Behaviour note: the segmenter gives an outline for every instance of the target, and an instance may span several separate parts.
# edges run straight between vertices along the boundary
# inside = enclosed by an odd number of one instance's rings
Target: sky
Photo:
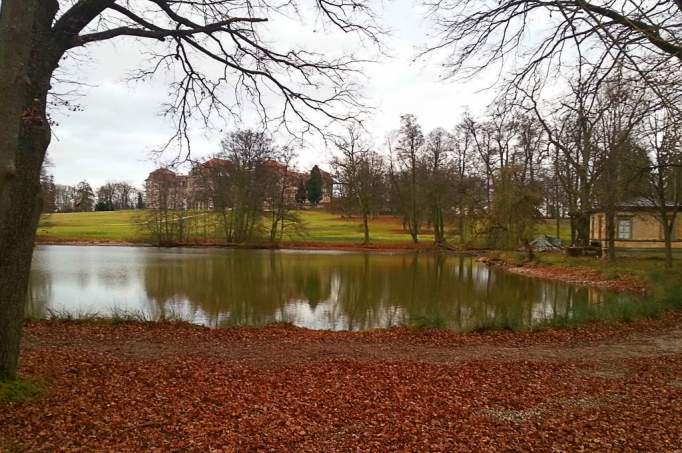
[[[173,121],[160,115],[163,104],[167,99],[169,75],[147,82],[130,82],[127,77],[145,58],[143,44],[129,39],[98,43],[67,59],[63,65],[64,77],[82,82],[78,97],[74,99],[81,109],[74,112],[60,109],[51,113],[57,122],[48,154],[52,166],[47,170],[54,175],[56,183],[74,185],[85,178],[95,188],[108,181],[126,181],[141,188],[148,173],[174,157],[173,151],[160,156],[152,152],[167,142],[173,131]],[[491,102],[494,92],[485,89],[490,85],[490,77],[472,81],[443,80],[439,60],[430,59],[413,62],[419,48],[424,45],[429,25],[417,0],[396,0],[384,4],[379,13],[381,22],[391,33],[382,40],[386,55],[374,53],[375,62],[365,64],[361,90],[366,104],[374,109],[366,126],[379,151],[387,134],[398,127],[400,114],[411,113],[416,115],[425,131],[438,127],[453,128],[465,109],[478,114]],[[364,48],[361,43],[337,32],[321,31],[314,17],[305,15],[295,21],[284,18],[271,18],[267,25],[268,36],[278,37],[275,42],[279,47],[300,46],[328,53]],[[304,146],[298,148],[297,167],[306,171],[316,163],[325,168],[334,152],[318,136],[310,136]],[[218,126],[214,129],[194,128],[192,132],[192,159],[200,159],[218,152],[226,129]],[[248,127],[249,112],[245,112],[246,122]]]

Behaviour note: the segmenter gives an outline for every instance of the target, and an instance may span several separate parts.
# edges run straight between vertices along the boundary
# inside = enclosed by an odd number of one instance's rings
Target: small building
[[[665,248],[663,226],[656,216],[657,209],[650,200],[639,198],[626,203],[622,203],[617,207],[615,219],[615,250],[638,252],[653,252],[660,251]],[[604,250],[608,248],[606,214],[603,210],[597,209],[590,214],[590,241],[594,246],[599,246]],[[677,217],[673,230],[672,247],[682,254],[682,211]],[[672,205],[669,209],[673,211]]]

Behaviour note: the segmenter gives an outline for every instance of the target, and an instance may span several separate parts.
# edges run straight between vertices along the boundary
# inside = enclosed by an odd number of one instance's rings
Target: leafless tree
[[[286,232],[290,236],[301,236],[304,232],[302,219],[295,211],[297,204],[295,197],[300,178],[294,169],[294,161],[298,155],[293,148],[286,146],[276,151],[275,155],[276,163],[269,168],[265,183],[267,187],[267,201],[270,211],[270,241],[275,242],[282,239]]]
[[[436,128],[427,135],[425,147],[426,178],[423,182],[425,194],[431,210],[431,222],[434,234],[434,245],[438,247],[445,245],[445,211],[451,188],[449,174],[452,170],[451,165],[451,160],[454,147],[454,139],[448,132],[441,128]]]
[[[359,212],[362,217],[364,237],[363,244],[368,245],[370,240],[369,216],[379,208],[383,199],[383,159],[375,152],[371,150],[367,142],[362,136],[360,129],[353,127],[349,127],[345,136],[335,138],[334,143],[340,154],[333,159],[331,164],[334,171],[335,182],[339,187],[341,194],[341,200],[346,210],[351,213]]]
[[[672,244],[677,219],[682,206],[682,124],[675,113],[668,110],[657,110],[650,114],[642,126],[642,138],[651,159],[651,165],[641,170],[648,180],[648,189],[645,193],[644,197],[656,211],[656,218],[661,225],[665,247],[665,262],[667,267],[672,267]]]
[[[51,138],[51,127],[47,111],[57,68],[78,49],[82,52],[102,41],[129,38],[140,39],[149,55],[150,67],[140,69],[135,78],[146,79],[160,72],[179,75],[170,86],[171,97],[165,112],[177,121],[175,138],[185,142],[193,118],[206,123],[213,114],[238,114],[240,103],[247,102],[259,112],[264,122],[275,121],[286,126],[297,120],[306,130],[317,129],[327,121],[351,121],[363,109],[352,84],[358,60],[352,56],[331,57],[305,49],[279,49],[268,40],[261,27],[264,22],[289,13],[294,14],[309,6],[296,1],[289,2],[237,0],[3,0],[0,6],[0,165],[0,379],[15,378],[20,336],[35,232],[40,212],[40,169]],[[356,33],[375,41],[380,31],[366,2],[328,0],[313,0],[322,22],[348,33]],[[274,91],[282,102],[279,111],[266,110],[264,95]],[[207,66],[219,68],[216,75],[204,70]],[[234,89],[234,97],[225,95]],[[226,102],[230,98],[236,99],[236,103]]]
[[[586,64],[595,69],[588,76],[595,80],[603,78],[604,72],[624,64],[639,75],[642,81],[655,90],[674,78],[679,79],[679,64],[682,57],[682,3],[674,1],[637,0],[434,0],[426,0],[438,30],[426,53],[443,53],[446,60],[446,66],[451,73],[471,76],[491,67],[510,71],[507,80],[516,86],[540,77],[544,82],[579,64]],[[510,67],[509,60],[513,60],[517,63]]]
[[[400,117],[401,126],[398,132],[398,137],[396,149],[398,161],[401,168],[403,183],[399,184],[399,189],[406,192],[402,198],[406,201],[404,205],[404,214],[408,230],[414,243],[418,243],[418,236],[422,221],[421,214],[423,210],[419,205],[421,196],[419,180],[422,167],[422,153],[425,140],[421,127],[413,114],[405,114]]]
[[[217,197],[229,202],[217,206],[223,225],[225,240],[229,243],[235,242],[239,243],[252,240],[259,232],[267,198],[267,184],[272,174],[266,163],[274,160],[275,150],[271,140],[265,133],[251,130],[243,130],[230,133],[222,142],[223,152],[219,155],[231,162],[229,172],[219,182],[214,189],[218,193]]]

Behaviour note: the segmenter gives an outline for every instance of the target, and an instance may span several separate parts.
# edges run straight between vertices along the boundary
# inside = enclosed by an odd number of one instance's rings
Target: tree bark
[[[615,215],[613,212],[607,211],[606,214],[606,223],[607,249],[606,260],[612,261],[616,259],[615,242],[616,234]]]
[[[41,209],[40,171],[50,139],[50,128],[46,113],[47,95],[52,74],[61,56],[50,37],[50,27],[58,6],[56,0],[4,0],[0,12],[0,120],[0,380],[16,379],[21,334],[35,234]]]
[[[671,229],[666,225],[664,229],[665,243],[665,265],[666,269],[671,269],[673,266],[673,248],[672,233]]]
[[[363,244],[367,246],[370,242],[369,230],[368,215],[369,215],[366,209],[363,209],[363,224],[364,236],[364,240]]]

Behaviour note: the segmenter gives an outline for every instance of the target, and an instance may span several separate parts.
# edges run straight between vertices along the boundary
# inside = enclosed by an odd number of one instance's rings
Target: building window
[[[632,218],[617,218],[617,238],[621,240],[627,240],[632,239]]]

